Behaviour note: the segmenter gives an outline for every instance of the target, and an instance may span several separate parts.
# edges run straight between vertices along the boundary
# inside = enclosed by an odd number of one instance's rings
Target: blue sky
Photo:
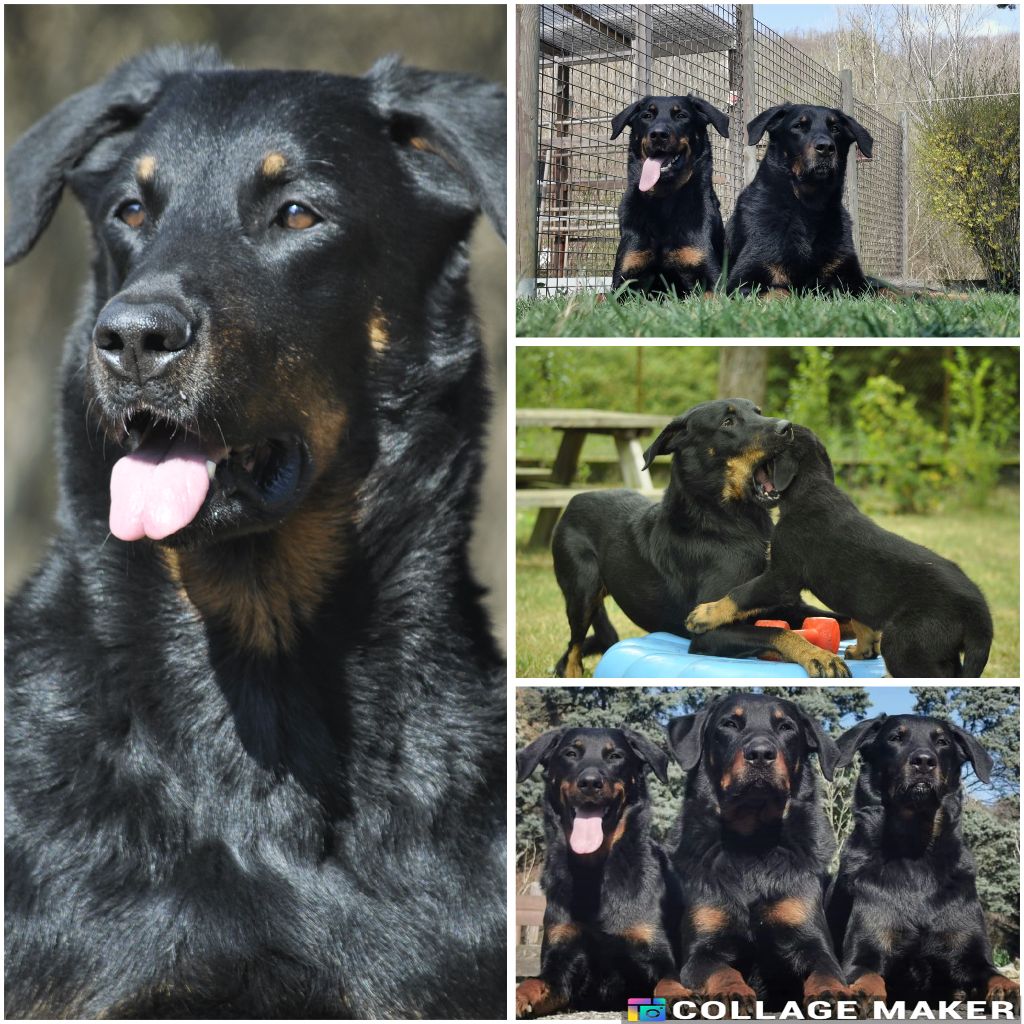
[[[837,7],[844,5],[820,4],[790,4],[754,3],[754,17],[780,34],[797,29],[827,31],[837,26]],[[994,3],[985,5],[985,24],[990,32],[1019,32],[1019,10],[999,10]]]

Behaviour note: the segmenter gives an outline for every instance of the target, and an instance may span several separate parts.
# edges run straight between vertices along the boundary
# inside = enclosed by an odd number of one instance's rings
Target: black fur
[[[647,466],[662,453],[673,456],[669,486],[659,505],[628,490],[598,491],[573,496],[556,528],[552,540],[555,573],[565,599],[570,632],[568,648],[556,666],[556,675],[582,675],[582,657],[607,650],[618,638],[604,608],[604,598],[610,594],[629,618],[646,631],[665,631],[688,637],[684,624],[692,608],[764,568],[771,527],[768,509],[775,499],[762,491],[755,475],[788,438],[789,422],[767,417],[747,399],[728,399],[701,403],[669,423],[645,454]],[[792,661],[794,653],[810,674],[818,676],[849,675],[845,662],[792,634],[779,640],[783,630],[739,624],[692,638],[691,652],[744,658],[772,649]],[[821,613],[797,600],[765,617],[783,619],[798,628],[805,616]]]
[[[383,61],[363,80],[319,73],[227,70],[210,50],[165,49],[138,57],[57,108],[16,143],[7,160],[9,262],[28,253],[69,182],[87,210],[94,237],[93,284],[68,339],[62,377],[59,530],[45,563],[7,606],[6,991],[8,1017],[503,1017],[505,1012],[504,666],[492,642],[466,556],[480,467],[480,432],[488,401],[467,284],[466,238],[481,206],[503,228],[506,106],[499,87]],[[224,455],[209,495],[191,523],[161,542],[108,536],[109,478],[125,448],[175,438]]]
[[[546,898],[540,976],[523,980],[516,990],[517,1016],[545,1015],[561,1009],[621,1010],[629,997],[656,994],[680,999],[688,995],[676,982],[678,945],[679,891],[665,852],[650,836],[651,811],[645,775],[649,770],[667,784],[668,755],[644,737],[629,729],[563,728],[547,732],[517,754],[517,777],[522,782],[542,763],[545,777],[544,821],[546,852],[542,883]],[[596,849],[574,849],[577,815],[600,816],[600,832],[592,828]]]
[[[727,248],[729,256],[728,290],[762,288],[844,290],[857,295],[868,287],[854,248],[851,219],[842,202],[849,147],[855,142],[865,157],[871,157],[873,141],[868,132],[854,119],[839,109],[786,103],[761,112],[748,126],[748,145],[755,146],[767,131],[770,141],[753,181],[741,192],[727,229]]]
[[[683,97],[642,97],[613,118],[613,141],[628,126],[630,130],[627,188],[619,207],[620,241],[613,270],[612,285],[615,290],[629,280],[631,288],[647,294],[670,292],[683,296],[699,286],[709,291],[715,287],[722,270],[724,231],[719,202],[712,183],[712,147],[706,131],[710,123],[723,137],[729,138],[728,116],[701,98],[691,95]],[[661,174],[653,187],[641,190],[641,170],[647,158],[663,161]]]
[[[780,518],[773,535],[771,564],[763,574],[728,592],[729,614],[746,615],[750,610],[782,603],[807,588],[830,607],[881,634],[880,649],[892,677],[979,677],[988,659],[992,638],[992,620],[982,593],[956,564],[873,523],[834,482],[831,462],[820,440],[806,427],[794,426],[792,443],[778,455],[769,471],[780,497]],[[720,623],[713,607],[693,611],[687,627],[698,632],[708,620]],[[853,658],[874,656],[879,648],[877,637],[870,638],[846,653]]]
[[[791,1000],[805,1005],[816,1000],[832,1004],[850,997],[832,949],[821,900],[835,841],[819,802],[816,777],[808,756],[816,752],[823,776],[830,781],[839,754],[833,741],[800,707],[788,700],[746,693],[728,693],[713,700],[697,714],[674,718],[668,726],[670,745],[688,777],[671,859],[682,885],[684,912],[680,982],[706,999],[736,1003],[743,1012],[754,1014],[757,998],[776,1011]]]
[[[858,723],[839,738],[840,766],[849,765],[860,750],[862,762],[854,797],[854,829],[844,845],[839,871],[828,893],[827,912],[835,943],[863,1010],[870,1011],[874,1001],[936,1002],[950,999],[1007,1000],[1019,1011],[1019,984],[1000,975],[993,962],[975,882],[975,864],[960,835],[963,794],[960,779],[962,766],[969,760],[983,783],[988,781],[992,760],[976,737],[952,723],[922,715],[881,716]]]

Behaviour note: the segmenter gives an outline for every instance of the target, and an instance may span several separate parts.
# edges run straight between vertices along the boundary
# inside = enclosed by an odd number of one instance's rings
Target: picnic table
[[[662,495],[653,485],[649,471],[643,468],[643,448],[639,439],[661,428],[666,424],[666,416],[585,409],[516,409],[516,427],[541,427],[561,432],[561,438],[552,469],[540,478],[528,478],[519,483],[517,470],[516,504],[518,508],[535,508],[539,510],[528,545],[531,549],[548,547],[559,515],[570,499],[588,488],[573,487],[584,442],[588,434],[610,435],[615,443],[623,484],[656,500]]]

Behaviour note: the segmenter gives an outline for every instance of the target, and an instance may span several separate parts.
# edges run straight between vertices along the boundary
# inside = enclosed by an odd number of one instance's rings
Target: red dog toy
[[[793,631],[802,636],[811,643],[834,654],[838,653],[840,638],[840,628],[836,619],[821,617],[809,617],[804,619],[801,629]],[[789,624],[782,620],[757,620],[754,626],[763,627],[773,627],[789,629]],[[783,660],[773,652],[760,654],[761,659],[765,660],[778,661]]]

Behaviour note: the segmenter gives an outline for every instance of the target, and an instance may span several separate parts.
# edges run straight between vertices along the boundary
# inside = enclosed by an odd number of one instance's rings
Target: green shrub
[[[860,454],[867,464],[863,471],[868,483],[881,487],[897,512],[927,512],[936,505],[942,489],[943,475],[938,470],[925,467],[922,463],[936,458],[939,450],[940,433],[925,421],[917,409],[914,399],[906,394],[906,389],[886,376],[872,376],[851,401]]]
[[[923,113],[922,161],[925,188],[932,208],[938,215],[960,228],[985,268],[988,286],[999,291],[1020,291],[1019,95],[964,99],[938,101]],[[995,82],[973,82],[959,91],[978,94],[1007,91]]]

